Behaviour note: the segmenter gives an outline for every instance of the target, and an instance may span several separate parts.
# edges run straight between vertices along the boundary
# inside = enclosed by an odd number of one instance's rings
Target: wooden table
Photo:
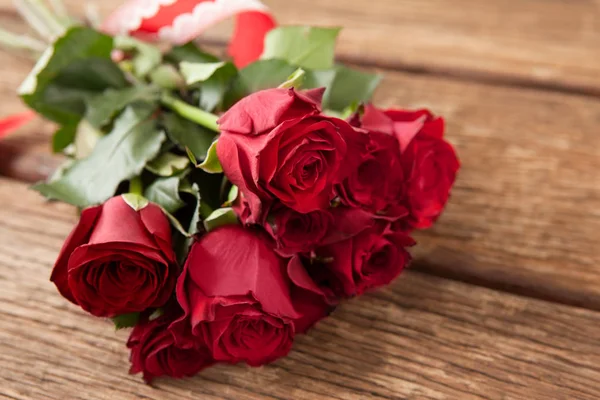
[[[345,304],[311,333],[299,339],[290,356],[268,367],[218,366],[186,381],[159,380],[154,387],[144,385],[139,377],[127,375],[128,363],[124,343],[127,333],[114,333],[108,323],[91,318],[62,299],[47,279],[59,247],[77,218],[68,205],[48,204],[26,187],[28,182],[47,176],[61,159],[47,150],[51,126],[38,122],[0,143],[0,172],[8,177],[0,180],[0,398],[15,399],[521,399],[600,399],[600,106],[600,3],[593,0],[452,0],[381,0],[366,2],[338,0],[265,0],[283,23],[306,23],[345,26],[338,49],[339,59],[387,74],[375,98],[380,105],[426,106],[447,118],[449,138],[457,147],[464,165],[446,213],[434,229],[418,234],[414,266],[388,289]],[[1,115],[23,110],[13,92],[32,65],[27,60],[3,53],[0,77]],[[0,0],[0,26],[21,27],[9,1]],[[207,36],[212,45],[225,43],[225,29]],[[104,0],[98,4],[105,14],[120,1]],[[80,11],[82,1],[68,0],[69,7]]]

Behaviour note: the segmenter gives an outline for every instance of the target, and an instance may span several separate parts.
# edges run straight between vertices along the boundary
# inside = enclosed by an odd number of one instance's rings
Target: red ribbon
[[[20,113],[11,115],[0,120],[0,138],[10,133],[30,121],[36,116],[35,112],[30,110]]]
[[[258,0],[130,0],[114,11],[105,21],[101,29],[110,34],[128,34],[140,37],[166,41],[175,44],[183,44],[195,39],[210,27],[223,20],[235,16],[236,20],[235,32],[229,45],[229,52],[238,67],[242,67],[258,59],[263,50],[265,35],[277,25],[275,21],[265,5]]]

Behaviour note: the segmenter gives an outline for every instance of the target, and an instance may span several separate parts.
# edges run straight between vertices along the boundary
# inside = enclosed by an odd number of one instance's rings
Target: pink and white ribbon
[[[129,0],[115,11],[103,22],[102,30],[110,34],[127,34],[166,41],[173,44],[183,44],[195,39],[210,27],[225,19],[236,16],[236,28],[229,47],[230,53],[233,57],[236,64],[241,67],[259,58],[263,50],[265,34],[277,25],[275,21],[265,5],[260,0]]]

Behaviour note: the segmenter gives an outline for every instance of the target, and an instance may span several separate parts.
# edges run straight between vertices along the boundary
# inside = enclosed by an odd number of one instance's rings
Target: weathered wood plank
[[[390,288],[345,304],[310,334],[299,338],[290,356],[270,366],[254,369],[238,366],[221,366],[206,371],[196,378],[181,381],[159,380],[154,388],[143,385],[140,378],[128,376],[127,352],[124,346],[127,332],[115,333],[108,322],[89,317],[60,297],[48,279],[52,263],[63,240],[76,219],[74,209],[62,204],[46,204],[22,184],[0,178],[0,310],[0,395],[12,399],[216,399],[526,399],[597,399],[600,395],[600,331],[600,313],[521,297],[408,271]]]
[[[319,2],[312,0],[263,0],[272,9],[281,24],[307,24],[344,26],[337,53],[354,61],[417,71],[425,71],[481,79],[526,84],[534,84],[566,90],[600,94],[598,51],[600,47],[600,6],[595,0],[510,0],[496,1],[456,0],[450,3],[444,0],[415,1],[411,0],[380,0],[367,3],[363,1],[331,0]],[[106,15],[122,2],[118,0],[106,0],[97,3],[102,14]],[[210,32],[206,37],[222,41],[227,38],[228,27],[223,27]],[[64,0],[68,7],[81,13],[85,3],[77,0]],[[9,14],[13,9],[10,0],[0,0],[0,13]]]

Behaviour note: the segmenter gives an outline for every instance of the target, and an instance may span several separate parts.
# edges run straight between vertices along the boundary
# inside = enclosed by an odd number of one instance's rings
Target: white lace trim
[[[213,2],[204,2],[197,4],[192,12],[180,15],[175,18],[171,26],[166,26],[160,29],[158,33],[160,39],[176,44],[182,44],[194,39],[211,26],[218,22],[242,12],[253,11],[262,11],[266,12],[268,9],[260,0],[216,0]]]

